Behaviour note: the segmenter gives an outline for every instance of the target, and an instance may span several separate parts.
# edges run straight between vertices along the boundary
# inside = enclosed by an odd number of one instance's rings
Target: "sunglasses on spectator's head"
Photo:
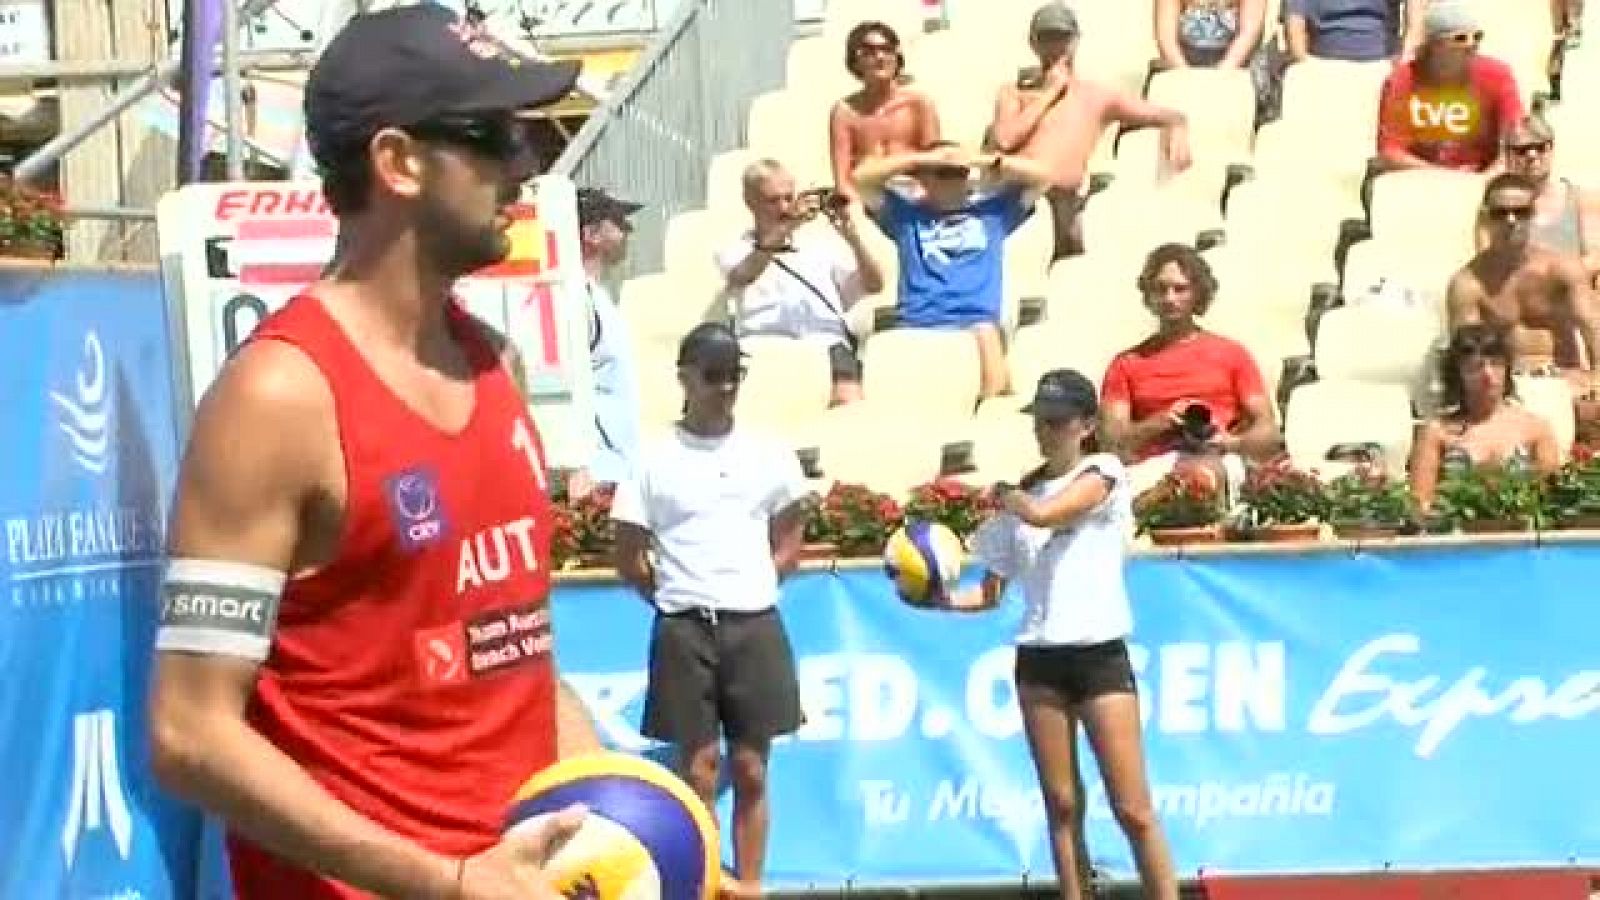
[[[1448,34],[1441,37],[1442,42],[1459,46],[1476,46],[1482,42],[1484,35],[1482,30],[1467,32],[1457,32]]]
[[[1512,154],[1520,156],[1529,156],[1542,155],[1548,152],[1552,146],[1552,141],[1529,142],[1513,144],[1508,148]]]
[[[507,115],[491,115],[479,116],[464,115],[460,116],[442,116],[413,125],[405,130],[418,139],[453,145],[492,159],[507,161],[519,158],[534,151],[530,122]]]
[[[1515,204],[1511,205],[1493,205],[1488,208],[1487,214],[1491,219],[1501,221],[1527,221],[1533,213],[1533,206],[1529,204]]]

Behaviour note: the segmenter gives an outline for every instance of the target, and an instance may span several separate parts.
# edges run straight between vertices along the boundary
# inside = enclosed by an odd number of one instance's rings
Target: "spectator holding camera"
[[[830,150],[835,189],[848,198],[858,200],[853,173],[864,159],[913,152],[940,139],[940,123],[934,102],[925,93],[909,85],[900,41],[895,31],[882,21],[865,21],[852,28],[845,41],[846,67],[863,85],[860,90],[837,101],[830,114]]]
[[[898,313],[902,327],[970,330],[978,346],[981,397],[995,396],[1010,388],[1000,327],[1003,299],[1003,243],[1028,217],[1049,182],[1049,173],[1031,161],[998,153],[977,155],[945,141],[924,152],[870,160],[857,170],[856,178],[864,205],[897,248],[900,274]],[[914,197],[890,182],[910,174],[920,188]]]
[[[1193,247],[1167,243],[1155,249],[1146,260],[1137,283],[1147,307],[1158,319],[1157,333],[1119,355],[1110,364],[1101,385],[1106,434],[1120,455],[1129,463],[1152,463],[1146,475],[1164,474],[1186,456],[1218,459],[1235,487],[1243,480],[1245,461],[1263,461],[1277,454],[1282,446],[1271,401],[1255,362],[1242,344],[1203,329],[1195,319],[1208,311],[1219,286],[1207,263]]]
[[[884,289],[883,273],[849,215],[849,197],[830,191],[797,193],[793,177],[776,161],[764,158],[747,168],[743,177],[744,200],[752,215],[752,228],[715,256],[741,335],[775,335],[814,341],[827,345],[833,382],[832,401],[836,406],[861,399],[862,367],[847,312],[864,296]],[[833,234],[803,227],[821,215],[832,227]]]

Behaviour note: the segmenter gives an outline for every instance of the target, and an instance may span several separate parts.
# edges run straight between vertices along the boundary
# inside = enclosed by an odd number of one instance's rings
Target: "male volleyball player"
[[[577,70],[516,57],[435,4],[396,8],[355,18],[330,44],[306,84],[307,135],[341,230],[329,274],[266,321],[221,372],[196,411],[173,510],[151,707],[154,766],[165,784],[227,822],[233,887],[240,898],[554,898],[541,867],[555,842],[579,825],[582,810],[566,810],[523,835],[500,839],[501,819],[518,784],[558,757],[558,734],[574,749],[598,747],[579,704],[557,688],[548,605],[550,516],[541,443],[505,361],[505,341],[451,301],[452,282],[508,253],[506,210],[535,168],[520,112],[565,96]]]

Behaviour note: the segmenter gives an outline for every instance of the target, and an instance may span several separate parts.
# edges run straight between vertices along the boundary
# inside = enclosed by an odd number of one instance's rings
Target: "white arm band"
[[[286,580],[285,573],[257,565],[227,561],[178,558],[169,561],[163,582],[160,621],[156,639],[156,649],[226,656],[263,661],[269,653],[281,596]]]

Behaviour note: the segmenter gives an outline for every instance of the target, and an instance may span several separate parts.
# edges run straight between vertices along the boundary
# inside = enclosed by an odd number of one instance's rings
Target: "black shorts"
[[[1086,201],[1079,191],[1053,187],[1044,193],[1051,209],[1054,240],[1052,261],[1082,254],[1084,250],[1080,217]]]
[[[1055,691],[1068,705],[1076,705],[1105,695],[1117,693],[1138,693],[1125,641],[1119,640],[1087,645],[1034,646],[1024,645],[1017,648],[1014,674],[1017,684],[1046,688]]]
[[[759,745],[798,729],[802,722],[798,683],[793,652],[779,613],[770,610],[758,613],[718,613],[714,621],[705,613],[658,614],[653,625],[643,727],[644,736],[681,746],[698,746],[716,742],[721,735],[734,744]]]
[[[836,383],[843,382],[858,382],[862,380],[864,370],[861,360],[850,346],[844,343],[835,343],[829,347],[829,356],[832,381]]]

